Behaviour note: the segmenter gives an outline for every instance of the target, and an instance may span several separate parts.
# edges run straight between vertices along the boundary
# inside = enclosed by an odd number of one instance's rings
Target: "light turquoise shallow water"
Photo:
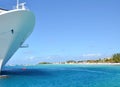
[[[40,65],[36,66],[25,66],[27,67],[21,66],[6,66],[2,72],[3,73],[8,75],[11,77],[4,79],[0,79],[0,87],[120,87],[120,66],[104,65],[68,65]]]

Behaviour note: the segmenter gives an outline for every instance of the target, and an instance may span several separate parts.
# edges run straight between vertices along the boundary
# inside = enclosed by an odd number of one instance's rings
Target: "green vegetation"
[[[50,64],[52,63],[46,62],[41,62],[38,64]]]
[[[66,61],[66,63],[76,63],[76,61],[74,60],[70,60]]]
[[[112,58],[112,61],[116,63],[120,63],[120,53],[116,53],[118,54],[114,54]]]

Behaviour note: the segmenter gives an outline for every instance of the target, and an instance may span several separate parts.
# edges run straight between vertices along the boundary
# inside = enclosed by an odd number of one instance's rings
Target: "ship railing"
[[[20,3],[19,4],[19,0],[17,0],[17,2],[16,9],[20,9],[25,10],[26,8],[25,3],[26,5],[26,2]]]
[[[16,9],[20,9],[25,10],[26,8],[25,3],[26,5],[25,1],[24,3],[21,3],[16,6]]]

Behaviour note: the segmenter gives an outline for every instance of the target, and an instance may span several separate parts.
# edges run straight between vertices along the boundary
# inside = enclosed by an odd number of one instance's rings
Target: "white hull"
[[[35,22],[35,18],[33,14],[31,14],[33,13],[27,10],[23,10],[17,9],[18,10],[14,10],[8,11],[2,14],[0,14],[0,72],[2,68],[12,56],[23,43],[30,34],[32,33]]]

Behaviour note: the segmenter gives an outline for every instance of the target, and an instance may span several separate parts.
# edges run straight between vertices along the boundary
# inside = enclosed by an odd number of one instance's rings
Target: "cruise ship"
[[[30,10],[26,9],[25,4],[26,3],[19,3],[19,1],[17,0],[17,4],[15,9],[11,10],[5,10],[7,9],[0,8],[0,73],[3,67],[13,55],[18,49],[18,48],[23,47],[27,47],[23,45],[24,42],[27,38],[32,32],[34,28],[35,22],[35,17],[34,15]]]

